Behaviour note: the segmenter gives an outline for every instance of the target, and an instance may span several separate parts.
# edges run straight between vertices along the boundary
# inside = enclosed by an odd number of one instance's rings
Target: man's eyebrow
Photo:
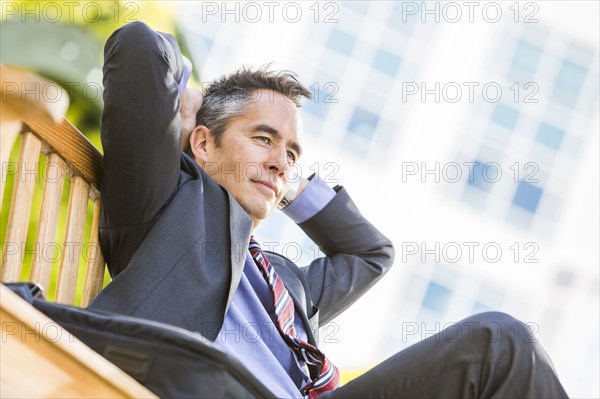
[[[270,135],[274,138],[281,139],[282,137],[278,130],[277,130],[271,126],[264,124],[260,124],[255,126],[250,130],[254,133],[258,132],[262,132],[266,133]],[[302,150],[300,145],[296,142],[290,142],[289,145],[298,155],[299,158],[302,153]]]

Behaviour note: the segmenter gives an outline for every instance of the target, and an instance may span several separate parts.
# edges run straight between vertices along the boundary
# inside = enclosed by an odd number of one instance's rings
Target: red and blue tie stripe
[[[319,376],[302,388],[302,392],[305,398],[315,399],[322,393],[336,389],[339,385],[340,380],[339,371],[318,348],[296,337],[296,333],[294,325],[294,304],[285,286],[253,237],[251,237],[249,247],[250,254],[261,271],[272,292],[275,306],[276,324],[278,330],[286,342],[295,352],[300,359],[313,366],[320,366]]]

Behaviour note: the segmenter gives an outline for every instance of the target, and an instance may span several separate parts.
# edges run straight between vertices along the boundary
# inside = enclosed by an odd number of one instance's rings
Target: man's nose
[[[269,170],[275,173],[281,174],[285,172],[285,169],[288,164],[287,154],[287,150],[285,149],[279,149],[273,150],[270,159],[267,163]]]

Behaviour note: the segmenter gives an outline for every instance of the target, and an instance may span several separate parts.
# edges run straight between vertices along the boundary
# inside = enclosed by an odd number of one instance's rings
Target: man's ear
[[[212,139],[210,131],[206,126],[202,125],[197,125],[191,133],[189,139],[190,143],[190,147],[196,161],[200,163],[201,166],[207,162],[208,162],[210,148],[209,144],[209,140]]]

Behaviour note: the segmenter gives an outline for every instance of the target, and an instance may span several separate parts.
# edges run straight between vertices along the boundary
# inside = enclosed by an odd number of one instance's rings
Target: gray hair
[[[294,72],[285,70],[281,71],[270,71],[266,65],[256,70],[243,67],[231,74],[222,77],[209,84],[203,91],[203,103],[196,116],[196,125],[204,125],[209,129],[215,138],[215,142],[218,147],[221,142],[221,137],[229,122],[234,118],[245,114],[252,103],[261,97],[256,95],[257,90],[265,89],[280,93],[292,102],[298,107],[301,107],[301,97],[312,99],[311,93],[303,84],[298,81],[297,76]]]

